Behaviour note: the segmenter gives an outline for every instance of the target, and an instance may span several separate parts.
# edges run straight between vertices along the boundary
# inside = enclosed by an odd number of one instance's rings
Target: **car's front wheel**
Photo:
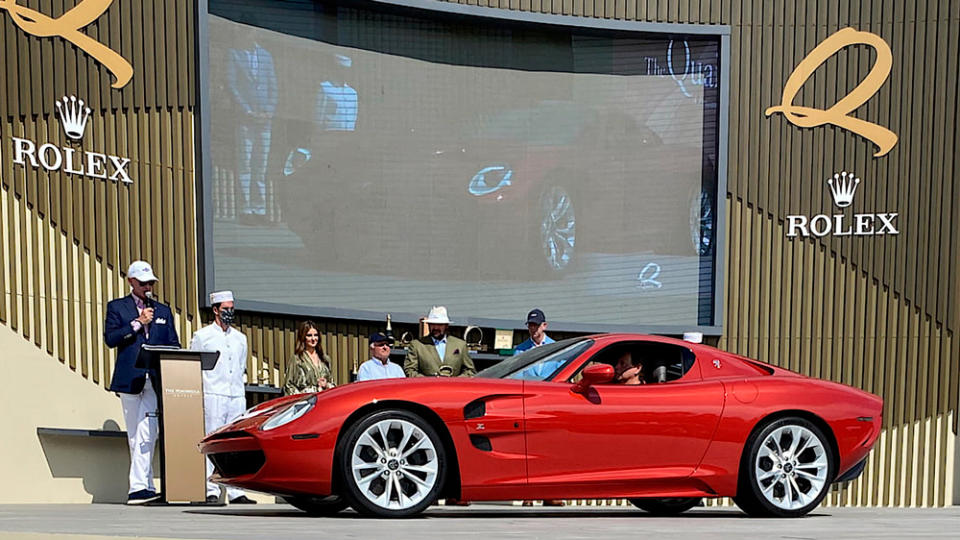
[[[629,501],[637,507],[651,514],[658,516],[671,516],[680,514],[700,504],[702,498],[634,498]]]
[[[418,415],[402,410],[385,410],[370,414],[349,428],[340,457],[346,495],[352,507],[359,512],[384,517],[404,517],[419,513],[435,502],[444,481],[446,470],[446,456],[442,441],[434,428]]]
[[[747,443],[744,458],[741,464],[740,483],[735,501],[739,507],[747,513],[754,516],[797,517],[807,514],[821,502],[828,492],[836,467],[828,438],[821,429],[808,420],[797,417],[787,417],[770,422],[751,436]]]
[[[296,508],[303,511],[312,516],[330,516],[338,513],[346,508],[348,504],[344,498],[336,495],[332,495],[327,497],[291,496],[284,497],[284,500]]]
[[[569,191],[562,186],[550,186],[542,193],[539,201],[540,211],[540,241],[545,263],[549,270],[558,273],[562,273],[569,267],[575,256],[577,227],[576,212],[573,198]]]

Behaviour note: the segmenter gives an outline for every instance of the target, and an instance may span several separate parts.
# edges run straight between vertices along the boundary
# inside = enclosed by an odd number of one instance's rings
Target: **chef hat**
[[[230,302],[234,301],[234,297],[232,291],[218,291],[210,294],[210,300],[211,304],[219,304],[225,302]]]

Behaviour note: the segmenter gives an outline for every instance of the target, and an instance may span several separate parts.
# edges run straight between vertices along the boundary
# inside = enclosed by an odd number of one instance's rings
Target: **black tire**
[[[629,500],[633,505],[655,516],[674,516],[684,512],[700,504],[702,499],[700,498],[635,498]]]
[[[737,495],[733,500],[748,515],[759,517],[801,517],[817,507],[828,493],[836,472],[836,461],[829,439],[819,427],[804,418],[796,417],[787,417],[772,421],[755,430],[747,442],[741,462]],[[759,456],[766,449],[766,454],[793,443],[794,437],[799,441],[795,457],[788,452],[782,454],[790,459],[778,466],[770,457]],[[758,478],[758,470],[767,472],[768,478]],[[817,476],[823,480],[808,480],[812,476]],[[790,431],[796,431],[799,435],[795,437]]]
[[[436,502],[445,480],[447,461],[442,439],[433,427],[420,416],[405,410],[390,409],[372,413],[349,427],[343,440],[338,459],[343,481],[344,494],[351,507],[360,513],[380,517],[406,517],[418,514]],[[378,432],[360,442],[366,430],[387,424],[387,440],[385,444]],[[371,440],[384,447],[387,452],[397,452],[381,458],[367,441]],[[371,473],[364,475],[359,468],[356,476],[353,464],[355,453],[367,465],[361,469]],[[406,429],[410,429],[413,434],[405,446],[400,448]],[[371,496],[385,497],[387,506],[371,500]],[[414,474],[422,483],[417,484],[410,480]],[[376,475],[363,486],[357,483],[369,479],[372,475]],[[397,479],[391,483],[391,475],[396,475]],[[430,473],[420,471],[427,468],[432,469]],[[397,505],[392,504],[396,495]],[[401,493],[407,498],[406,504]]]
[[[292,496],[282,497],[287,503],[302,511],[312,516],[331,516],[336,514],[348,507],[348,502],[342,497],[333,495],[326,497]]]

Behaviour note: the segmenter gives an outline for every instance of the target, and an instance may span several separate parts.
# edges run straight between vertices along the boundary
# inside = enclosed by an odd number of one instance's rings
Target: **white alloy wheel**
[[[375,506],[387,510],[405,511],[418,505],[433,494],[439,480],[440,463],[437,450],[430,436],[419,426],[405,419],[395,418],[383,418],[366,427],[350,449],[350,475],[358,493]]]
[[[540,198],[541,216],[541,241],[547,266],[555,271],[563,271],[570,263],[574,255],[576,239],[576,217],[574,203],[571,197],[563,187],[553,186],[546,189]]]
[[[828,448],[820,436],[802,425],[784,425],[773,430],[764,437],[753,464],[753,476],[757,489],[769,503],[782,510],[797,511],[819,502],[821,494],[828,488],[829,463]]]
[[[690,206],[690,214],[689,221],[692,245],[696,254],[701,256],[709,254],[713,243],[715,223],[711,201],[711,196],[708,191],[700,190],[693,196]]]

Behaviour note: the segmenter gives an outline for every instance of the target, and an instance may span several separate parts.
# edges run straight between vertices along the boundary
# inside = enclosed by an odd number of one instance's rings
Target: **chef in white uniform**
[[[231,291],[219,291],[210,294],[215,321],[194,333],[190,346],[191,350],[208,351],[218,351],[220,355],[214,369],[203,371],[203,387],[205,430],[209,433],[242,415],[246,408],[244,381],[248,348],[246,335],[232,327],[235,317],[233,295]],[[226,486],[227,498],[231,504],[255,504],[242,490]],[[220,502],[221,486],[207,480],[206,501],[210,503]],[[207,459],[207,478],[213,473],[213,464]]]

